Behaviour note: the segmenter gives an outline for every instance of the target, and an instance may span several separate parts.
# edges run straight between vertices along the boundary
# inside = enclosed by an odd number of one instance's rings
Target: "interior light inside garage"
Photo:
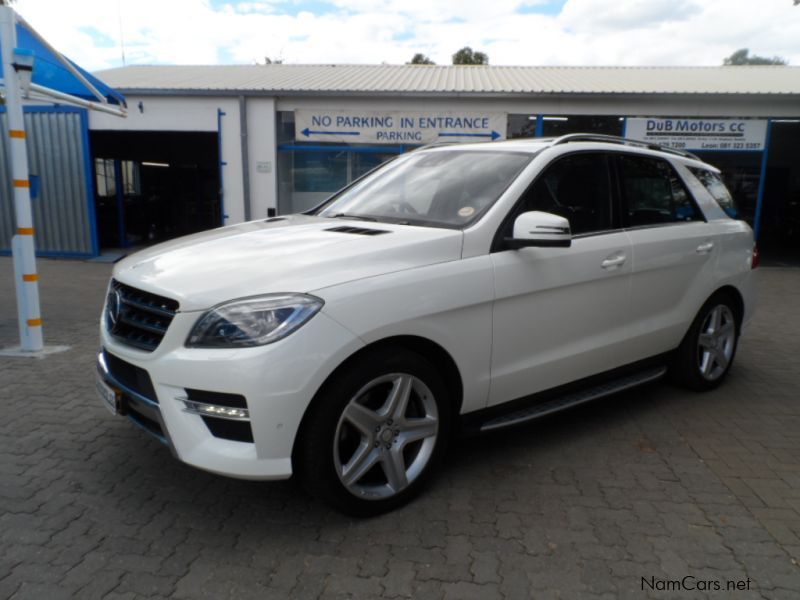
[[[142,166],[153,167],[162,167],[162,168],[171,166],[168,164],[170,163],[152,162],[142,162],[141,164]]]

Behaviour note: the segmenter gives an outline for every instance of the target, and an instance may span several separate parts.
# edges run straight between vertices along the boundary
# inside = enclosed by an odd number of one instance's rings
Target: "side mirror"
[[[537,211],[521,213],[515,220],[513,230],[513,237],[505,240],[507,246],[513,249],[528,247],[571,247],[571,233],[569,221],[563,217],[549,213]]]

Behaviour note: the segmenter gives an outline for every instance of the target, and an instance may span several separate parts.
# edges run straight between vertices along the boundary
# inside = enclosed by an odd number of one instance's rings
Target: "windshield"
[[[479,218],[500,196],[532,158],[532,154],[491,151],[468,151],[455,149],[410,154],[386,165],[344,191],[321,209],[317,214],[324,217],[351,217],[415,225],[461,227]]]

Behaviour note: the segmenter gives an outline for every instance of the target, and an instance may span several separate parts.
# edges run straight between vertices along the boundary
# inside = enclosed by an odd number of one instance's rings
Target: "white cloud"
[[[213,4],[208,0],[92,0],[68,3],[62,0],[19,0],[15,6],[50,42],[81,65],[92,70],[120,65],[120,45],[108,47],[108,39],[119,41],[121,16],[127,63],[215,64],[222,62],[251,63],[267,56],[292,62],[404,63],[416,52],[423,52],[442,65],[450,62],[450,55],[465,44],[487,53],[492,64],[577,65],[716,65],[738,48],[747,47],[757,54],[782,56],[800,66],[800,9],[787,0],[694,0],[568,0],[559,15],[530,13],[546,0],[463,0],[457,4],[443,0],[331,0],[324,2],[293,0],[253,0]]]
[[[561,23],[573,29],[595,33],[599,31],[616,31],[642,28],[671,22],[688,20],[700,12],[701,8],[698,3],[692,0],[629,0],[625,2],[604,0],[572,0],[567,2],[560,16]]]

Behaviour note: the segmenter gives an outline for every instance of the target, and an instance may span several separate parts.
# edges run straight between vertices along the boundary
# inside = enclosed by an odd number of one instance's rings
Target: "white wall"
[[[222,175],[225,223],[230,224],[244,221],[242,161],[238,98],[232,97],[164,97],[125,95],[128,106],[128,117],[122,118],[103,113],[89,111],[89,126],[91,130],[166,131],[195,131],[218,132],[218,109],[226,113],[221,119],[221,131],[222,137],[221,160],[226,163],[222,168]]]
[[[217,132],[217,109],[220,108],[228,114],[223,118],[235,122],[238,129],[238,104],[236,98],[220,97],[212,97],[144,96],[126,95],[128,116],[123,118],[100,112],[90,111],[89,127],[93,130],[171,131],[198,131]]]
[[[250,219],[264,219],[269,208],[277,208],[277,182],[276,111],[289,111],[304,108],[336,107],[340,109],[369,110],[391,109],[414,111],[435,109],[444,110],[476,110],[525,114],[583,114],[641,116],[797,117],[800,110],[792,98],[745,96],[656,96],[559,97],[553,96],[506,98],[429,98],[391,97],[363,98],[342,96],[278,98],[252,96],[247,98],[247,129],[248,169],[250,184]],[[245,216],[239,101],[237,96],[216,97],[206,96],[145,96],[127,95],[129,117],[125,118],[90,111],[90,129],[96,130],[173,131],[200,131],[217,132],[217,110],[222,109],[226,114],[222,118],[223,191],[227,224],[242,222]]]
[[[274,98],[258,97],[251,97],[246,100],[247,104],[247,136],[249,161],[251,220],[266,218],[268,208],[277,208],[277,146],[275,115],[275,102]]]

